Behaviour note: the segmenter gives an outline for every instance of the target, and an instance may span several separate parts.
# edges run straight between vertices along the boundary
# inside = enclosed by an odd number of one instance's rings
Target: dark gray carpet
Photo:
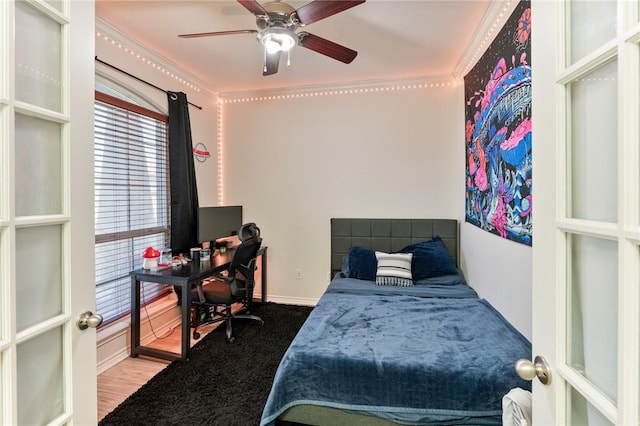
[[[248,320],[238,320],[234,322],[235,343],[226,343],[223,326],[218,327],[193,347],[190,361],[174,361],[105,417],[98,425],[104,426],[115,425],[236,425],[249,426],[258,425],[278,365],[286,350],[312,309],[308,307],[269,303],[255,306],[253,312],[265,321],[264,325]]]

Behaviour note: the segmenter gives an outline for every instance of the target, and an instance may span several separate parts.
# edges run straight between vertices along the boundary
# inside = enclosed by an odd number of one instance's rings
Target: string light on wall
[[[223,146],[224,134],[223,124],[224,104],[256,102],[305,98],[328,96],[339,96],[359,94],[375,93],[399,91],[433,89],[438,88],[456,87],[460,85],[459,81],[453,80],[452,81],[425,83],[410,83],[382,86],[373,86],[356,88],[308,91],[293,93],[249,97],[229,98],[218,98],[217,111],[217,123],[218,127],[217,140],[218,156],[217,154],[218,178],[218,199],[219,205],[224,205],[224,178],[223,161],[224,155]]]
[[[217,173],[218,205],[224,205],[224,188],[223,157],[223,132],[222,128],[223,122],[222,118],[223,112],[222,105],[222,101],[218,98],[217,107]]]
[[[202,91],[199,87],[160,65],[138,53],[106,35],[96,31],[96,36],[98,40],[102,40],[120,49],[146,64],[155,70],[171,78],[197,92]]]
[[[322,96],[333,96],[359,94],[384,92],[413,90],[437,88],[448,87],[454,87],[460,85],[460,81],[454,80],[453,81],[425,83],[403,84],[345,89],[338,89],[311,91],[306,91],[297,93],[293,93],[235,98],[221,99],[221,103],[238,103],[283,100],[301,98],[317,97]]]

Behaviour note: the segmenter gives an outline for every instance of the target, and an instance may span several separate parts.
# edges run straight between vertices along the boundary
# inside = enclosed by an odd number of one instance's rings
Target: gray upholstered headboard
[[[347,256],[349,248],[353,246],[360,246],[368,249],[389,252],[397,251],[409,244],[430,239],[435,236],[439,236],[443,241],[456,266],[458,266],[458,221],[454,219],[377,219],[349,218],[331,218],[331,270],[333,276],[342,269],[343,257]]]

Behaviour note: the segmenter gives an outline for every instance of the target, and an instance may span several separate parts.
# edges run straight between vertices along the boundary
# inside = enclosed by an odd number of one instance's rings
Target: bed
[[[319,425],[450,425],[455,424],[498,425],[502,423],[501,400],[513,388],[530,389],[530,383],[519,378],[513,367],[517,358],[531,359],[531,344],[485,300],[479,298],[458,269],[458,222],[450,219],[344,219],[331,219],[331,252],[333,279],[281,360],[262,417],[261,426],[296,424]],[[384,276],[387,258],[391,259],[389,276]]]

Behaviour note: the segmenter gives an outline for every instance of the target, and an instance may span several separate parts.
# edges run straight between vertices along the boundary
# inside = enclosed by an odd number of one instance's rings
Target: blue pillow
[[[377,265],[377,260],[374,252],[359,246],[354,246],[349,249],[348,257],[349,273],[349,277],[358,279],[374,281],[376,280]]]
[[[433,239],[409,245],[400,250],[399,253],[413,253],[412,270],[413,279],[416,280],[447,275],[457,274],[458,272],[443,242],[440,237],[434,237]]]

